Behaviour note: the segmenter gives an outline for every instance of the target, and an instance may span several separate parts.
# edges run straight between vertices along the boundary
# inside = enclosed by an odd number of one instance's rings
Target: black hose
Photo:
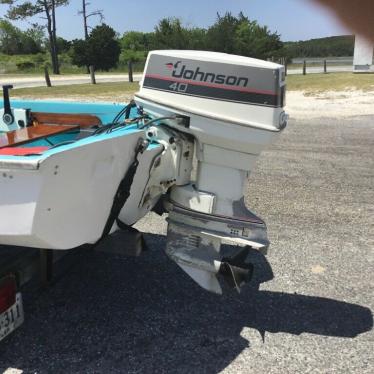
[[[128,119],[130,115],[131,109],[136,106],[135,101],[133,100],[131,100],[129,104],[128,104],[123,108],[121,110],[114,118],[112,122],[113,123],[115,123],[119,121],[123,114],[124,115],[125,113],[125,119]]]
[[[166,117],[161,117],[155,118],[142,125],[137,128],[139,129],[143,129],[143,128],[148,126],[152,124],[153,123],[164,120],[174,120],[178,118],[178,116],[164,116]]]

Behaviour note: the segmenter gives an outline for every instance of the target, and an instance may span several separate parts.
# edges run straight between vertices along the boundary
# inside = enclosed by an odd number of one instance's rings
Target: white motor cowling
[[[275,140],[287,123],[287,116],[284,111],[285,95],[285,72],[283,66],[273,63],[240,56],[234,56],[220,53],[196,51],[154,51],[149,54],[139,92],[134,96],[137,104],[154,117],[165,117],[164,124],[182,132],[191,134],[195,139],[197,166],[196,181],[184,186],[176,186],[171,189],[169,204],[168,254],[204,288],[218,293],[222,290],[215,276],[220,273],[230,278],[234,286],[238,287],[248,277],[249,271],[244,263],[245,255],[240,252],[224,258],[221,252],[221,243],[226,241],[240,245],[265,250],[268,246],[265,223],[245,208],[243,194],[247,178],[260,152]]]

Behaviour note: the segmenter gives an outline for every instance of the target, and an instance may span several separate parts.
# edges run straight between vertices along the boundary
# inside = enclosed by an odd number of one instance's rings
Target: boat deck
[[[52,113],[34,112],[32,115],[32,121],[33,125],[20,129],[0,134],[0,149],[17,146],[37,140],[61,134],[73,130],[95,126],[98,126],[102,124],[101,120],[97,116],[86,114]]]
[[[79,125],[53,125],[40,124],[28,127],[0,134],[0,149],[8,147],[12,147],[21,145],[32,141],[37,140],[64,133],[73,130],[81,128]]]

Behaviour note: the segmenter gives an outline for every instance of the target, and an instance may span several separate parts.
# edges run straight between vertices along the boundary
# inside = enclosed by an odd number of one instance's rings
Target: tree
[[[76,39],[72,41],[72,53],[71,51],[72,58],[72,62],[73,64],[81,67],[84,66],[89,66],[91,61],[90,54],[88,48],[88,40]]]
[[[302,57],[318,57],[341,56],[352,56],[354,51],[354,35],[346,35],[344,36],[337,36],[324,38],[314,39],[304,41],[290,42],[285,42],[285,50],[286,54],[289,58]]]
[[[39,25],[32,25],[32,28],[27,29],[23,34],[23,53],[28,54],[34,54],[42,52],[44,48],[45,44],[45,36],[44,27]]]
[[[85,40],[87,40],[89,36],[88,27],[89,29],[88,22],[88,18],[94,16],[99,16],[102,23],[104,19],[103,10],[97,10],[87,13],[87,6],[91,4],[86,0],[82,0],[82,10],[78,12],[78,14],[83,16],[83,23]],[[90,72],[88,64],[86,68],[88,74]]]
[[[93,65],[98,69],[107,71],[117,65],[121,51],[120,44],[116,38],[116,32],[109,26],[104,24],[94,28],[86,40],[73,40],[72,61],[73,63],[79,66],[86,66]]]
[[[65,39],[57,36],[56,41],[57,47],[59,54],[69,52],[72,44],[72,42]],[[50,48],[49,41],[46,42],[46,47],[47,47],[49,51]]]
[[[6,17],[12,20],[16,20],[25,19],[40,15],[46,20],[46,27],[48,33],[51,57],[53,71],[55,74],[59,74],[58,52],[56,30],[57,30],[56,19],[56,7],[68,5],[69,0],[22,0],[20,4],[18,0],[0,0],[0,4],[5,4],[9,5],[9,8]]]
[[[163,18],[155,28],[154,39],[154,44],[153,48],[162,49],[166,48],[171,49],[184,49],[188,48],[188,36],[185,28],[183,28],[180,19],[176,18]]]
[[[278,56],[279,52],[283,48],[283,44],[280,40],[280,36],[276,33],[272,33],[267,26],[261,26],[255,21],[251,21],[246,17],[240,13],[239,18],[239,22],[235,34],[235,53],[240,55],[262,59],[266,59],[273,56]]]
[[[44,36],[44,32],[40,27],[36,27],[29,29],[24,32],[10,23],[9,21],[0,19],[0,52],[10,55],[21,54],[35,54],[41,52],[43,43]]]
[[[83,22],[84,30],[85,40],[87,40],[89,35],[88,28],[89,28],[88,23],[88,18],[93,17],[91,16],[96,16],[100,17],[100,22],[103,22],[104,19],[103,10],[96,10],[87,13],[87,6],[91,4],[86,0],[82,0],[82,10],[78,12],[78,14],[83,16]]]
[[[19,54],[21,47],[21,31],[10,23],[9,21],[5,20],[0,20],[0,52],[6,54],[10,55]]]
[[[222,17],[218,13],[216,22],[208,29],[207,34],[207,48],[213,51],[228,53],[235,53],[235,41],[236,31],[240,23],[239,19],[234,16],[229,12]]]
[[[205,50],[207,47],[206,36],[207,38],[207,30],[202,28],[191,28],[186,30],[188,41],[188,48],[194,50]]]
[[[207,32],[207,48],[214,51],[236,54],[263,59],[273,56],[277,56],[283,48],[283,44],[280,40],[280,36],[276,33],[271,32],[267,26],[261,26],[255,21],[250,21],[242,12],[236,17],[230,13],[226,13],[223,17],[217,14],[217,20],[214,25],[209,28]]]
[[[126,50],[139,51],[144,51],[149,49],[150,42],[151,36],[150,38],[150,33],[146,33],[134,31],[128,31],[130,32],[125,32],[120,40],[122,50]]]

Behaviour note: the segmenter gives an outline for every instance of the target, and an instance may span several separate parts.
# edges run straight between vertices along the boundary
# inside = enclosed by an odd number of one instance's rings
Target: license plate
[[[23,305],[22,301],[22,297],[21,293],[16,293],[16,302],[7,310],[0,314],[0,341],[4,338],[11,333],[23,323],[24,319]]]

